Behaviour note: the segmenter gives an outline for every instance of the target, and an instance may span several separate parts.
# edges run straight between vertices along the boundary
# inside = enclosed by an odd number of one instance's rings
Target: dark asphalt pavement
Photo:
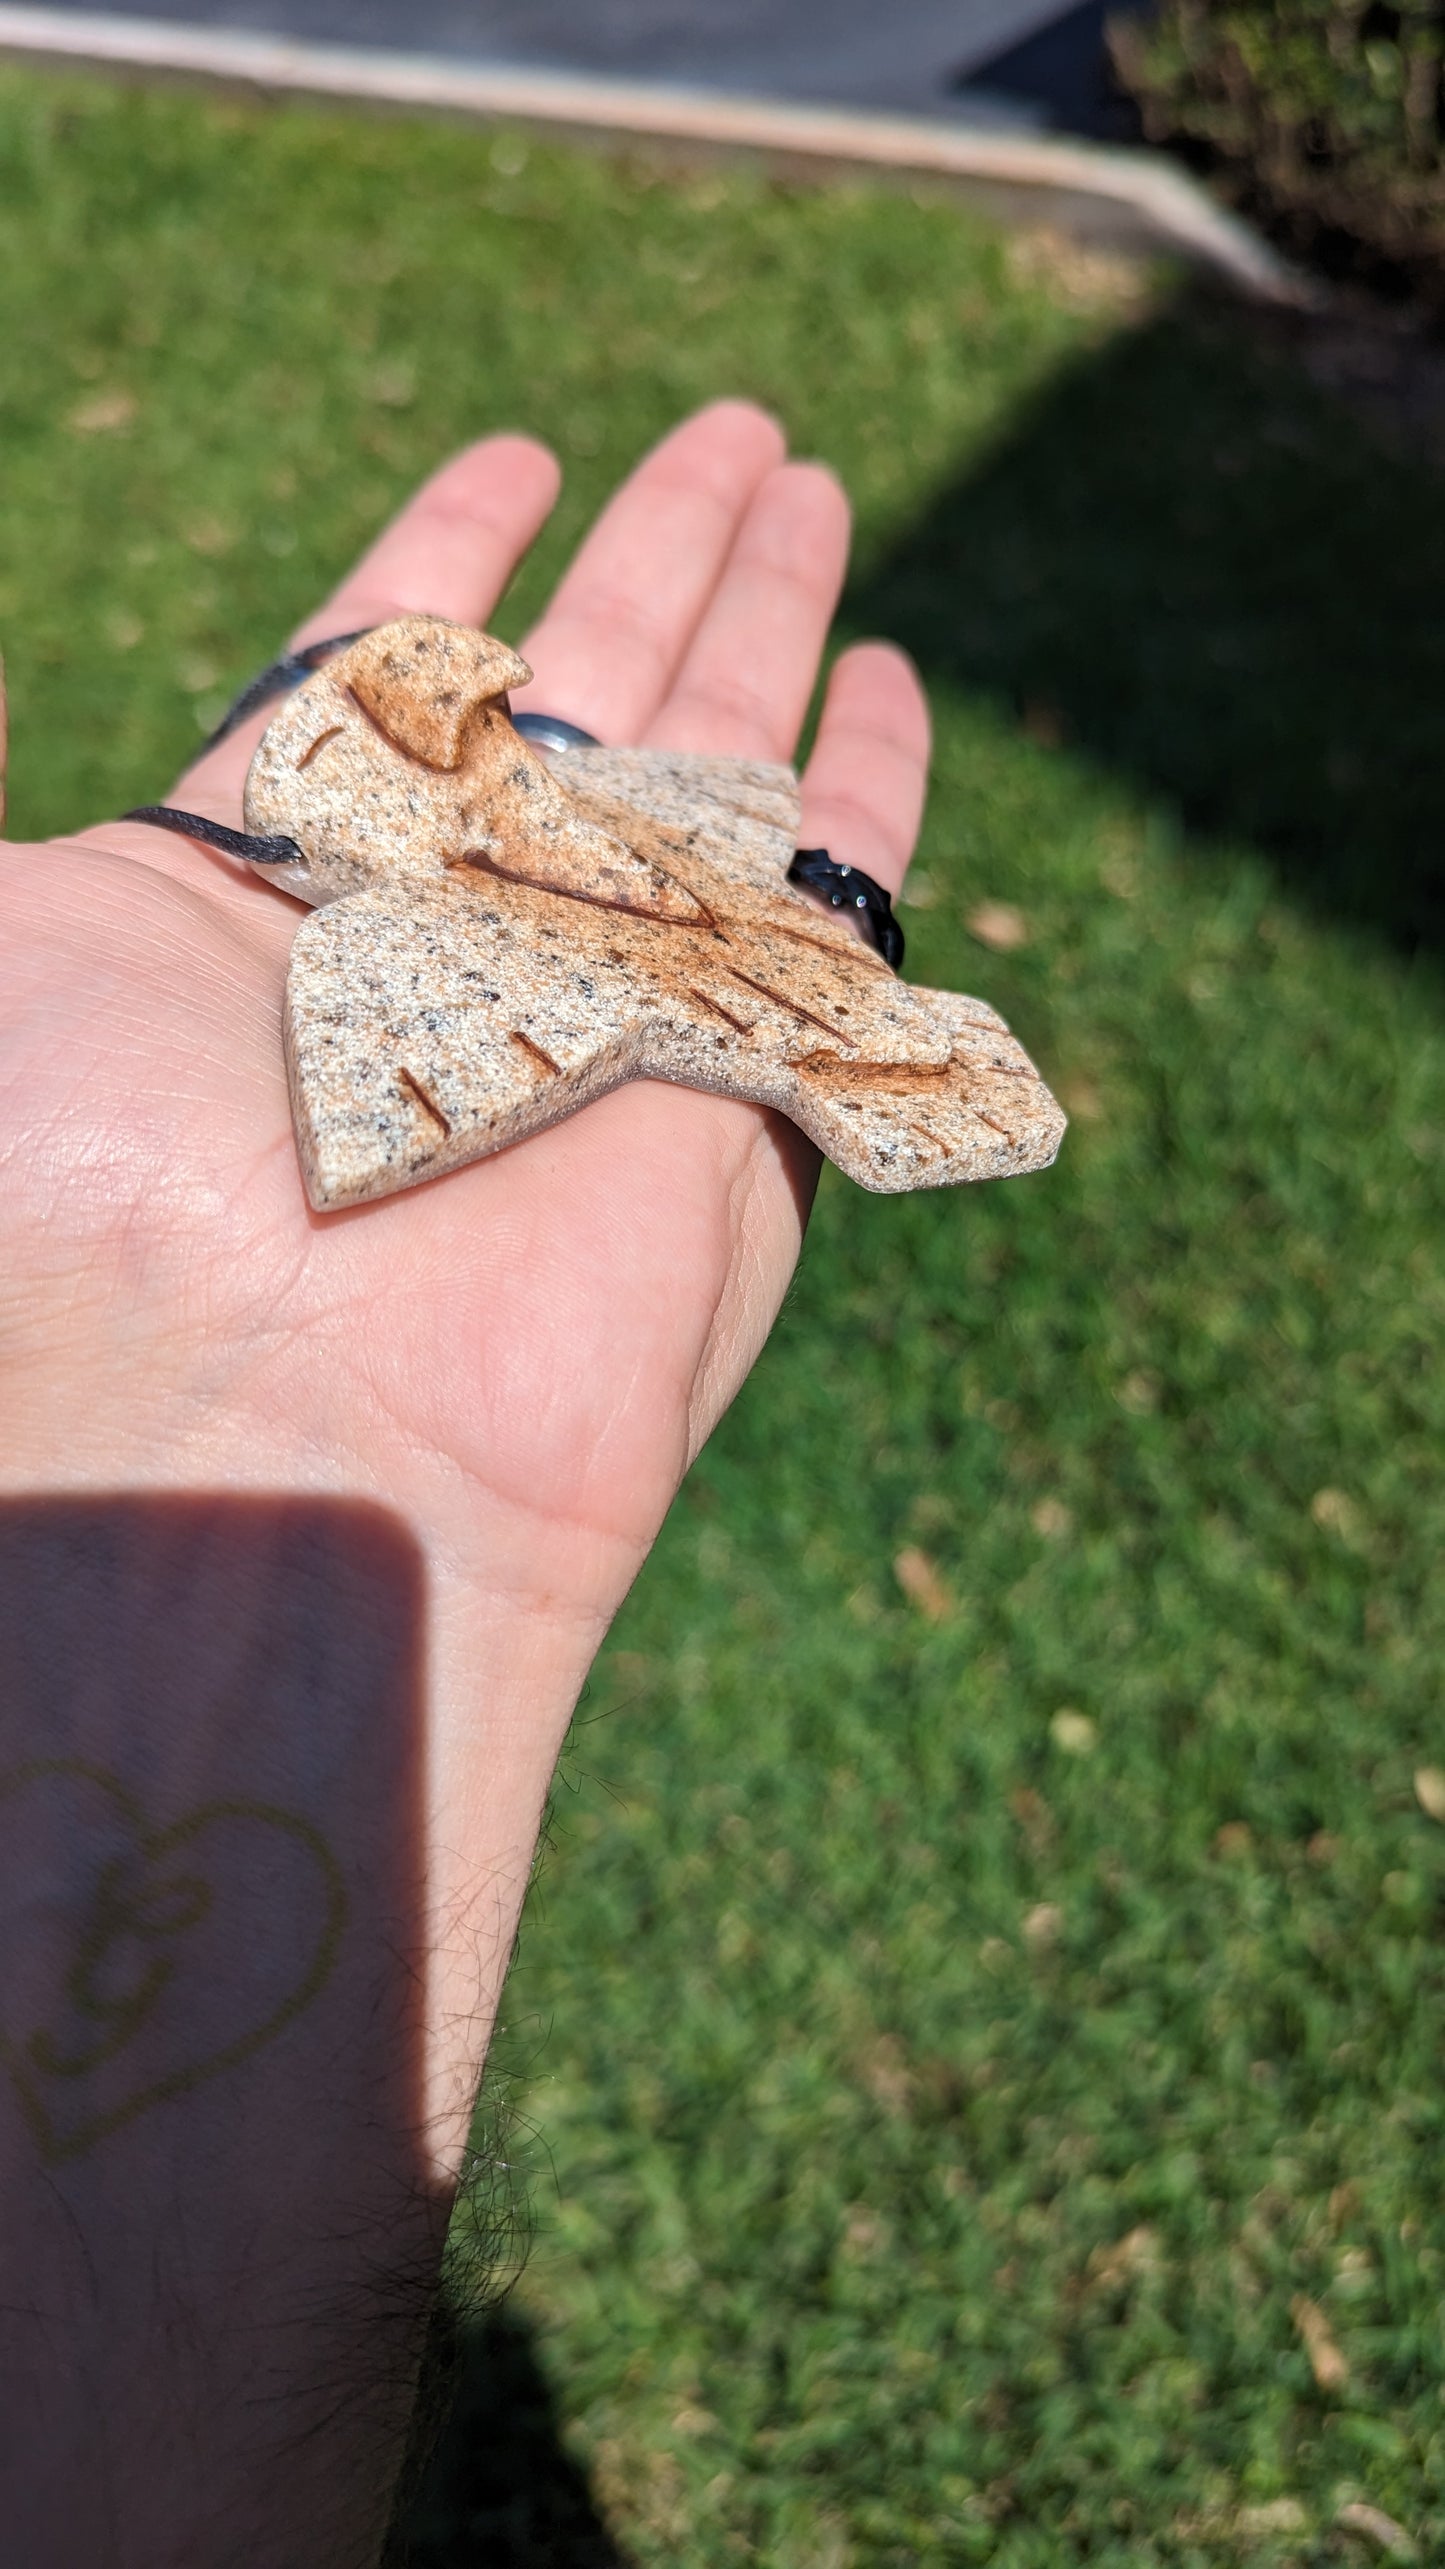
[[[1129,139],[1128,113],[1111,100],[1103,49],[1104,0],[944,0],[720,0],[48,0],[58,10],[100,5],[115,13],[514,66],[596,73],[778,98],[944,117],[973,123],[1092,134],[1105,139]]]

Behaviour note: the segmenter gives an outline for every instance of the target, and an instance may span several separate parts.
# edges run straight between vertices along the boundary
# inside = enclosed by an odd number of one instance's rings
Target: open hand
[[[295,1161],[278,1026],[289,945],[302,912],[237,866],[151,828],[112,823],[53,844],[0,851],[0,1220],[8,1251],[0,1318],[1,1471],[7,1488],[328,1491],[383,1500],[415,1531],[430,1575],[432,1886],[440,1915],[457,1916],[481,1875],[521,1898],[540,1801],[580,1683],[692,1456],[740,1384],[770,1326],[797,1254],[815,1176],[814,1154],[791,1127],[757,1110],[673,1087],[633,1084],[528,1143],[377,1206],[320,1218],[307,1208]],[[613,742],[787,760],[807,707],[845,568],[849,513],[823,468],[787,461],[777,425],[751,406],[721,403],[690,420],[647,457],[602,515],[523,650],[536,671],[530,702]],[[421,491],[297,640],[350,631],[416,610],[483,624],[556,496],[556,465],[529,439],[497,436],[455,458]],[[898,888],[918,825],[927,753],[927,717],[913,671],[892,648],[865,643],[836,664],[806,781],[802,839]],[[174,802],[239,825],[242,778],[264,715],[201,761],[173,789]],[[466,2089],[476,2063],[435,2062],[439,2098]]]

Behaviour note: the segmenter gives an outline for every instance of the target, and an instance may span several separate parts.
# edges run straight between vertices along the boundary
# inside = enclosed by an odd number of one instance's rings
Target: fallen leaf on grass
[[[1067,1754],[1081,1756],[1091,1754],[1097,1745],[1097,1726],[1089,1716],[1071,1707],[1062,1707],[1050,1718],[1050,1735],[1056,1745]]]
[[[1212,2547],[1226,2542],[1236,2547],[1242,2538],[1254,2544],[1261,2538],[1308,2531],[1310,2519],[1304,2506],[1295,2497],[1285,2496],[1234,2508],[1217,2507],[1198,2512],[1187,2511],[1176,2515],[1171,2528],[1176,2538],[1195,2543],[1204,2542]],[[1248,2557],[1256,2556],[1252,2547]]]
[[[1432,1820],[1445,1825],[1445,1770],[1438,1767],[1423,1767],[1415,1771],[1413,1780],[1416,1797],[1421,1808]]]
[[[1308,2517],[1305,2509],[1298,2499],[1285,2496],[1253,2505],[1242,2506],[1235,2515],[1233,2531],[1248,2537],[1304,2532],[1308,2526]]]
[[[1158,2270],[1162,2261],[1157,2232],[1149,2224],[1140,2224],[1112,2244],[1095,2248],[1087,2260],[1087,2273],[1091,2282],[1110,2291]]]
[[[1248,1824],[1237,1820],[1223,1823],[1216,1832],[1213,1842],[1213,1852],[1220,1857],[1231,1857],[1246,1854],[1252,1845],[1252,1832]]]
[[[368,372],[362,387],[365,397],[381,406],[399,409],[409,408],[416,398],[417,378],[415,366],[407,359],[379,363]]]
[[[905,905],[921,910],[938,907],[940,898],[938,888],[933,878],[922,870],[914,870],[907,876],[900,898]]]
[[[680,2408],[670,2421],[674,2434],[692,2438],[711,2434],[719,2426],[716,2415],[699,2405],[689,2403]]]
[[[231,549],[235,541],[235,532],[222,518],[209,513],[193,521],[185,530],[185,540],[189,549],[206,558],[216,558]]]
[[[1029,942],[1030,928],[1024,914],[1015,905],[987,899],[975,906],[966,916],[965,924],[970,935],[993,951],[1007,952],[1020,948]]]
[[[1303,2294],[1296,2294],[1290,2304],[1291,2316],[1305,2349],[1317,2388],[1328,2393],[1342,2390],[1351,2378],[1348,2361],[1332,2335],[1328,2320],[1317,2304]]]
[[[1054,1836],[1054,1822],[1046,1801],[1033,1787],[1019,1786],[1009,1794],[1009,1808],[1023,1830],[1031,1851],[1037,1855],[1047,1850]]]
[[[138,405],[135,395],[123,389],[111,387],[83,397],[69,412],[66,424],[74,434],[120,433],[128,429],[136,417]]]
[[[845,2246],[856,2254],[867,2256],[887,2241],[887,2224],[873,2208],[862,2202],[849,2207],[845,2213],[843,2238]]]
[[[885,2034],[858,2061],[858,2076],[869,2094],[889,2112],[905,2116],[913,2099],[917,2081],[907,2062],[903,2047],[896,2036]]]
[[[1414,2541],[1405,2528],[1382,2510],[1364,2501],[1352,2501],[1341,2508],[1336,2519],[1337,2529],[1358,2534],[1372,2543],[1388,2557],[1410,2562],[1418,2556]]]
[[[895,1577],[907,1598],[929,1621],[940,1622],[951,1612],[952,1598],[936,1567],[927,1554],[916,1546],[906,1546],[898,1553],[893,1564]]]
[[[979,2512],[988,2524],[997,2525],[1007,2521],[1019,2512],[1016,2484],[1011,2477],[1005,2475],[987,2485],[982,2495]]]
[[[1315,1493],[1310,1503],[1310,1516],[1318,1528],[1335,1534],[1350,1547],[1358,1549],[1364,1532],[1363,1520],[1359,1508],[1346,1492],[1332,1487],[1323,1487]]]

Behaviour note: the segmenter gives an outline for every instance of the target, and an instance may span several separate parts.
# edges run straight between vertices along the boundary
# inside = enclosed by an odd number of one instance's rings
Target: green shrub
[[[1233,183],[1233,193],[1304,251],[1334,269],[1394,277],[1438,305],[1445,302],[1445,11],[1440,0],[1406,0],[1404,7],[1368,0],[1165,0],[1155,18],[1117,22],[1110,34],[1117,69],[1142,106],[1148,139],[1192,144]]]

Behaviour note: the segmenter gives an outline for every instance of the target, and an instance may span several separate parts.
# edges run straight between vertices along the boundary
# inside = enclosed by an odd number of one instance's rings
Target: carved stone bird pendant
[[[529,1137],[629,1079],[652,1077],[779,1109],[863,1187],[887,1192],[1037,1170],[1054,1159],[1065,1120],[1000,1017],[975,998],[908,986],[839,919],[786,882],[798,825],[797,779],[786,767],[654,751],[573,748],[548,761],[512,728],[506,692],[532,674],[510,649],[485,634],[416,615],[374,630],[309,677],[271,722],[255,754],[244,793],[247,832],[292,840],[300,854],[261,870],[317,911],[297,932],[289,969],[284,1037],[300,1162],[312,1204],[326,1210],[379,1198]]]

